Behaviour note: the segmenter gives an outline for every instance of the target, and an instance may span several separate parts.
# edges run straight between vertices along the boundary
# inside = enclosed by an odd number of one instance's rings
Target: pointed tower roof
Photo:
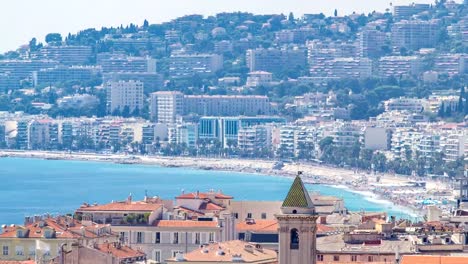
[[[306,208],[310,209],[314,208],[314,205],[304,184],[300,176],[301,174],[302,173],[298,173],[284,201],[283,200],[282,208],[287,207],[292,208],[290,207],[299,208]]]

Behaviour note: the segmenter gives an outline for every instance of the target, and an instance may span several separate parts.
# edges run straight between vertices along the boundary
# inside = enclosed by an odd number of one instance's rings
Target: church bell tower
[[[316,224],[317,216],[315,212],[315,208],[300,176],[302,174],[299,172],[294,181],[281,207],[281,214],[276,215],[279,226],[279,254],[278,258],[279,264],[316,264]]]

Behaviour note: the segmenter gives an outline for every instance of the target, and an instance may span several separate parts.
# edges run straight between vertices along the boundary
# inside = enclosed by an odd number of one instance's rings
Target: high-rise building
[[[209,116],[215,115],[230,116],[236,116],[243,115],[250,116],[270,114],[271,112],[271,108],[269,100],[267,96],[251,96],[229,95],[185,95],[183,99],[184,114],[195,114]]]
[[[468,67],[466,64],[468,55],[464,54],[439,54],[434,59],[434,71],[440,74],[446,74],[450,76],[461,74],[463,74],[467,71]]]
[[[148,72],[155,73],[157,69],[156,68],[156,60],[151,58],[143,57],[130,57],[120,54],[106,54],[98,56],[97,64],[101,66],[103,73],[116,72]]]
[[[192,77],[196,75],[205,76],[210,76],[214,75],[217,71],[223,69],[223,56],[219,54],[176,54],[170,56],[169,61],[169,73],[171,78],[188,78]]]
[[[290,49],[284,50],[271,48],[265,49],[257,48],[259,49],[253,49],[247,50],[246,55],[246,63],[251,72],[256,71],[264,71],[271,72],[275,74],[279,73],[286,69],[294,69],[298,67],[305,68],[307,60],[306,51],[303,49]]]
[[[398,22],[394,23],[391,33],[392,39],[392,45],[398,49],[404,48],[408,50],[417,50],[421,48],[432,48],[436,44],[438,32],[440,31],[440,26],[437,22],[433,21],[422,21],[418,20],[410,21],[405,20]]]
[[[153,72],[111,72],[103,74],[103,83],[110,81],[128,81],[132,80],[135,81],[139,81],[143,83],[145,91],[145,93],[150,93],[163,88],[164,84],[164,79],[163,75]]]
[[[322,61],[324,62],[317,63],[310,67],[310,75],[313,77],[348,78],[352,78],[361,79],[370,77],[372,74],[372,61],[367,58],[335,58],[337,59],[328,60]]]
[[[6,129],[4,124],[0,124],[0,148],[4,147],[5,145],[6,147]]]
[[[21,121],[17,121],[16,132],[16,147],[19,149],[23,150],[28,149],[28,123],[30,123],[26,120],[19,120]]]
[[[380,56],[382,53],[382,47],[385,45],[386,35],[385,33],[377,30],[364,29],[360,34],[359,39],[359,49],[361,57],[367,57],[374,58]]]
[[[96,79],[100,79],[100,74],[101,70],[99,67],[85,66],[59,66],[52,68],[42,69],[38,71],[33,72],[33,82],[34,86],[43,85],[48,85],[52,84],[65,82],[70,81],[88,82]]]
[[[430,5],[428,4],[417,4],[413,3],[413,4],[405,6],[401,5],[394,6],[393,9],[393,15],[398,18],[408,18],[413,15],[416,14],[426,11],[430,9]]]
[[[84,65],[89,64],[92,60],[93,55],[93,51],[91,46],[71,46],[65,45],[67,46],[47,46],[41,49],[40,50],[39,55],[41,58],[53,60],[57,61],[63,64],[72,65]]]
[[[387,78],[392,76],[397,78],[401,77],[416,76],[420,74],[422,69],[422,62],[420,57],[414,56],[386,56],[388,57],[383,57],[379,59],[378,66],[378,76],[382,78]]]
[[[0,60],[0,74],[7,74],[8,78],[11,82],[15,83],[19,86],[20,80],[31,78],[34,71],[37,71],[41,69],[48,68],[52,68],[58,66],[58,62],[50,60]]]
[[[172,91],[160,91],[151,94],[150,104],[150,108],[151,120],[156,122],[161,123],[171,124],[176,122],[178,116],[183,115],[183,102],[184,98],[182,92]]]
[[[129,112],[131,113],[138,109],[138,110],[142,110],[144,101],[143,92],[144,86],[142,82],[136,81],[124,81],[112,82],[106,82],[107,96],[107,109],[108,113],[112,113],[117,110],[121,113],[128,108]]]

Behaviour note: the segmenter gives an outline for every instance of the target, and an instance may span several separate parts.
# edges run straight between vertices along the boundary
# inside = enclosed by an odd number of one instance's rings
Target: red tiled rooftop
[[[19,261],[5,260],[0,260],[0,264],[36,264],[36,262],[32,260],[23,261]]]
[[[54,238],[61,239],[69,239],[78,238],[82,237],[84,231],[85,237],[89,238],[93,238],[98,237],[95,232],[97,228],[101,228],[105,225],[96,225],[84,226],[78,221],[73,219],[72,221],[68,223],[69,228],[64,220],[64,217],[59,217],[55,218],[49,218],[42,220],[44,224],[41,228],[40,221],[29,224],[26,226],[15,226],[4,229],[2,234],[0,234],[0,238],[16,238],[17,234],[16,229],[22,229],[24,238],[43,238],[45,230],[52,229],[56,232]],[[102,234],[101,237],[107,236],[112,234],[106,233],[108,234]]]
[[[218,227],[218,222],[214,221],[201,221],[181,220],[160,220],[155,222],[154,226],[159,227],[172,227],[193,228],[214,228]]]
[[[468,256],[439,256],[419,255],[407,255],[403,256],[401,264],[467,264],[468,262]]]
[[[136,202],[128,202],[113,202],[108,204],[98,205],[90,205],[88,206],[84,205],[77,209],[78,212],[102,211],[120,211],[124,212],[127,211],[150,212],[154,211],[158,209],[163,205],[159,204],[153,203],[148,203],[140,201]]]
[[[272,232],[274,233],[278,231],[278,225],[277,220],[254,220],[250,222],[246,221],[240,222],[236,224],[236,231],[244,231],[263,232]]]
[[[102,252],[111,254],[116,257],[120,259],[134,258],[143,257],[145,256],[145,253],[132,249],[129,247],[112,243],[106,243],[102,244],[97,244],[96,249]]]
[[[217,199],[233,199],[233,197],[228,195],[226,195],[220,192],[216,193],[207,193],[196,192],[192,193],[188,193],[182,194],[176,197],[176,199],[207,199],[214,195],[214,198]]]
[[[200,206],[199,210],[218,211],[223,210],[224,210],[224,208],[213,203],[209,202],[206,203],[204,203]]]

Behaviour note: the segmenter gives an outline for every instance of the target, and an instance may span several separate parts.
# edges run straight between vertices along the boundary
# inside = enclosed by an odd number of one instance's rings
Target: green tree
[[[122,114],[121,115],[126,118],[129,117],[130,117],[130,109],[128,105],[124,106],[124,107],[122,111]]]
[[[50,33],[46,35],[45,39],[46,43],[50,44],[51,43],[57,43],[62,42],[62,37],[60,33]]]

